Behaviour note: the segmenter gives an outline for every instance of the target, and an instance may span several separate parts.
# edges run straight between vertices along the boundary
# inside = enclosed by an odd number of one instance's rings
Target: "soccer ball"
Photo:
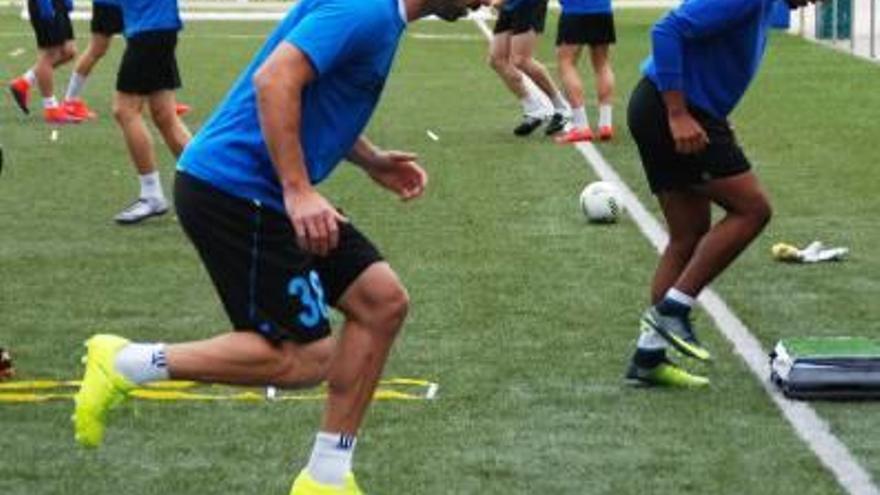
[[[623,206],[619,190],[616,185],[610,182],[602,181],[598,181],[589,184],[584,188],[580,196],[580,203],[581,209],[589,222],[596,223],[615,223],[623,211]]]

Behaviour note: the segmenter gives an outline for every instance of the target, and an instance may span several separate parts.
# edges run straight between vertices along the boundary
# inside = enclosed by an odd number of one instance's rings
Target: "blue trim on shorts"
[[[253,241],[251,252],[251,266],[249,278],[249,316],[252,322],[256,324],[256,308],[257,272],[259,255],[260,235],[259,235],[262,223],[262,212],[261,203],[257,200],[253,200],[254,207],[256,207],[254,221],[254,232],[252,237]],[[263,333],[264,329],[260,328],[255,329]],[[262,325],[257,324],[258,327],[261,327]]]

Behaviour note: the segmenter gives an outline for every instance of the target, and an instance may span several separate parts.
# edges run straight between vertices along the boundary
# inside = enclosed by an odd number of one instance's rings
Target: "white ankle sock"
[[[46,108],[53,108],[58,106],[58,102],[54,95],[53,96],[45,98],[43,98],[43,107]]]
[[[34,86],[36,84],[37,80],[35,73],[33,69],[29,69],[29,70],[25,72],[22,76],[27,82],[30,86]]]
[[[115,359],[115,367],[117,371],[135,384],[139,384],[156,381],[167,380],[169,376],[165,354],[165,344],[143,344],[133,343],[127,345],[120,350]]]
[[[672,300],[678,303],[686,306],[690,308],[695,304],[695,299],[673,287],[668,290],[664,297]]]
[[[357,437],[338,433],[318,432],[316,437],[310,459],[306,468],[310,476],[319,483],[338,486],[343,486],[345,482],[345,475],[351,471],[352,459]]]
[[[612,116],[613,106],[609,104],[600,104],[599,107],[599,127],[613,126],[613,121]]]
[[[551,99],[555,111],[559,113],[564,113],[568,112],[570,108],[565,97],[558,90]]]
[[[580,129],[585,128],[589,126],[588,118],[584,106],[577,107],[572,107],[572,123],[575,127]]]
[[[665,339],[653,330],[648,331],[642,331],[638,339],[637,348],[641,350],[657,350],[666,349],[668,345]]]
[[[530,93],[525,97],[520,100],[524,115],[538,117],[545,115],[544,106],[538,97]]]
[[[71,100],[69,99],[79,98],[84,88],[86,83],[87,77],[80,74],[74,71],[71,75],[67,89],[65,99]]]
[[[162,190],[160,178],[158,169],[150,173],[139,175],[140,187],[140,198],[155,198],[164,200],[164,194]]]

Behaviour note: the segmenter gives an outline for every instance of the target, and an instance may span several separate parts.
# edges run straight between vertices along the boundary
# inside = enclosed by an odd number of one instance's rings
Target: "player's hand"
[[[301,249],[319,256],[325,256],[337,246],[339,238],[339,223],[349,221],[336,210],[331,203],[313,188],[294,190],[285,190],[284,195],[285,208],[294,228],[297,243]]]
[[[385,188],[395,193],[404,201],[416,198],[422,195],[428,181],[428,176],[426,172],[417,162],[417,155],[413,153],[392,150],[390,151],[381,151],[374,162],[365,169],[373,180]]]
[[[703,128],[693,117],[689,112],[684,111],[673,115],[669,115],[668,119],[671,133],[674,140],[677,152],[683,154],[695,154],[700,152],[705,149],[709,142],[708,136]]]

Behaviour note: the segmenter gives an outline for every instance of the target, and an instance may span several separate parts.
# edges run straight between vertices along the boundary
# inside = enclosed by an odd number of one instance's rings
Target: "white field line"
[[[799,436],[833,475],[841,486],[851,495],[880,495],[880,491],[869,474],[841,441],[832,433],[828,425],[808,403],[787,400],[768,380],[769,372],[768,355],[756,338],[717,293],[707,288],[700,296],[699,301],[726,339],[733,344],[735,350],[745,362],[753,374]],[[603,180],[613,182],[619,186],[624,204],[640,230],[660,253],[668,242],[668,235],[660,224],[649,212],[592,143],[581,143],[576,146],[596,174]],[[483,20],[474,20],[478,27],[489,37],[491,33]]]

